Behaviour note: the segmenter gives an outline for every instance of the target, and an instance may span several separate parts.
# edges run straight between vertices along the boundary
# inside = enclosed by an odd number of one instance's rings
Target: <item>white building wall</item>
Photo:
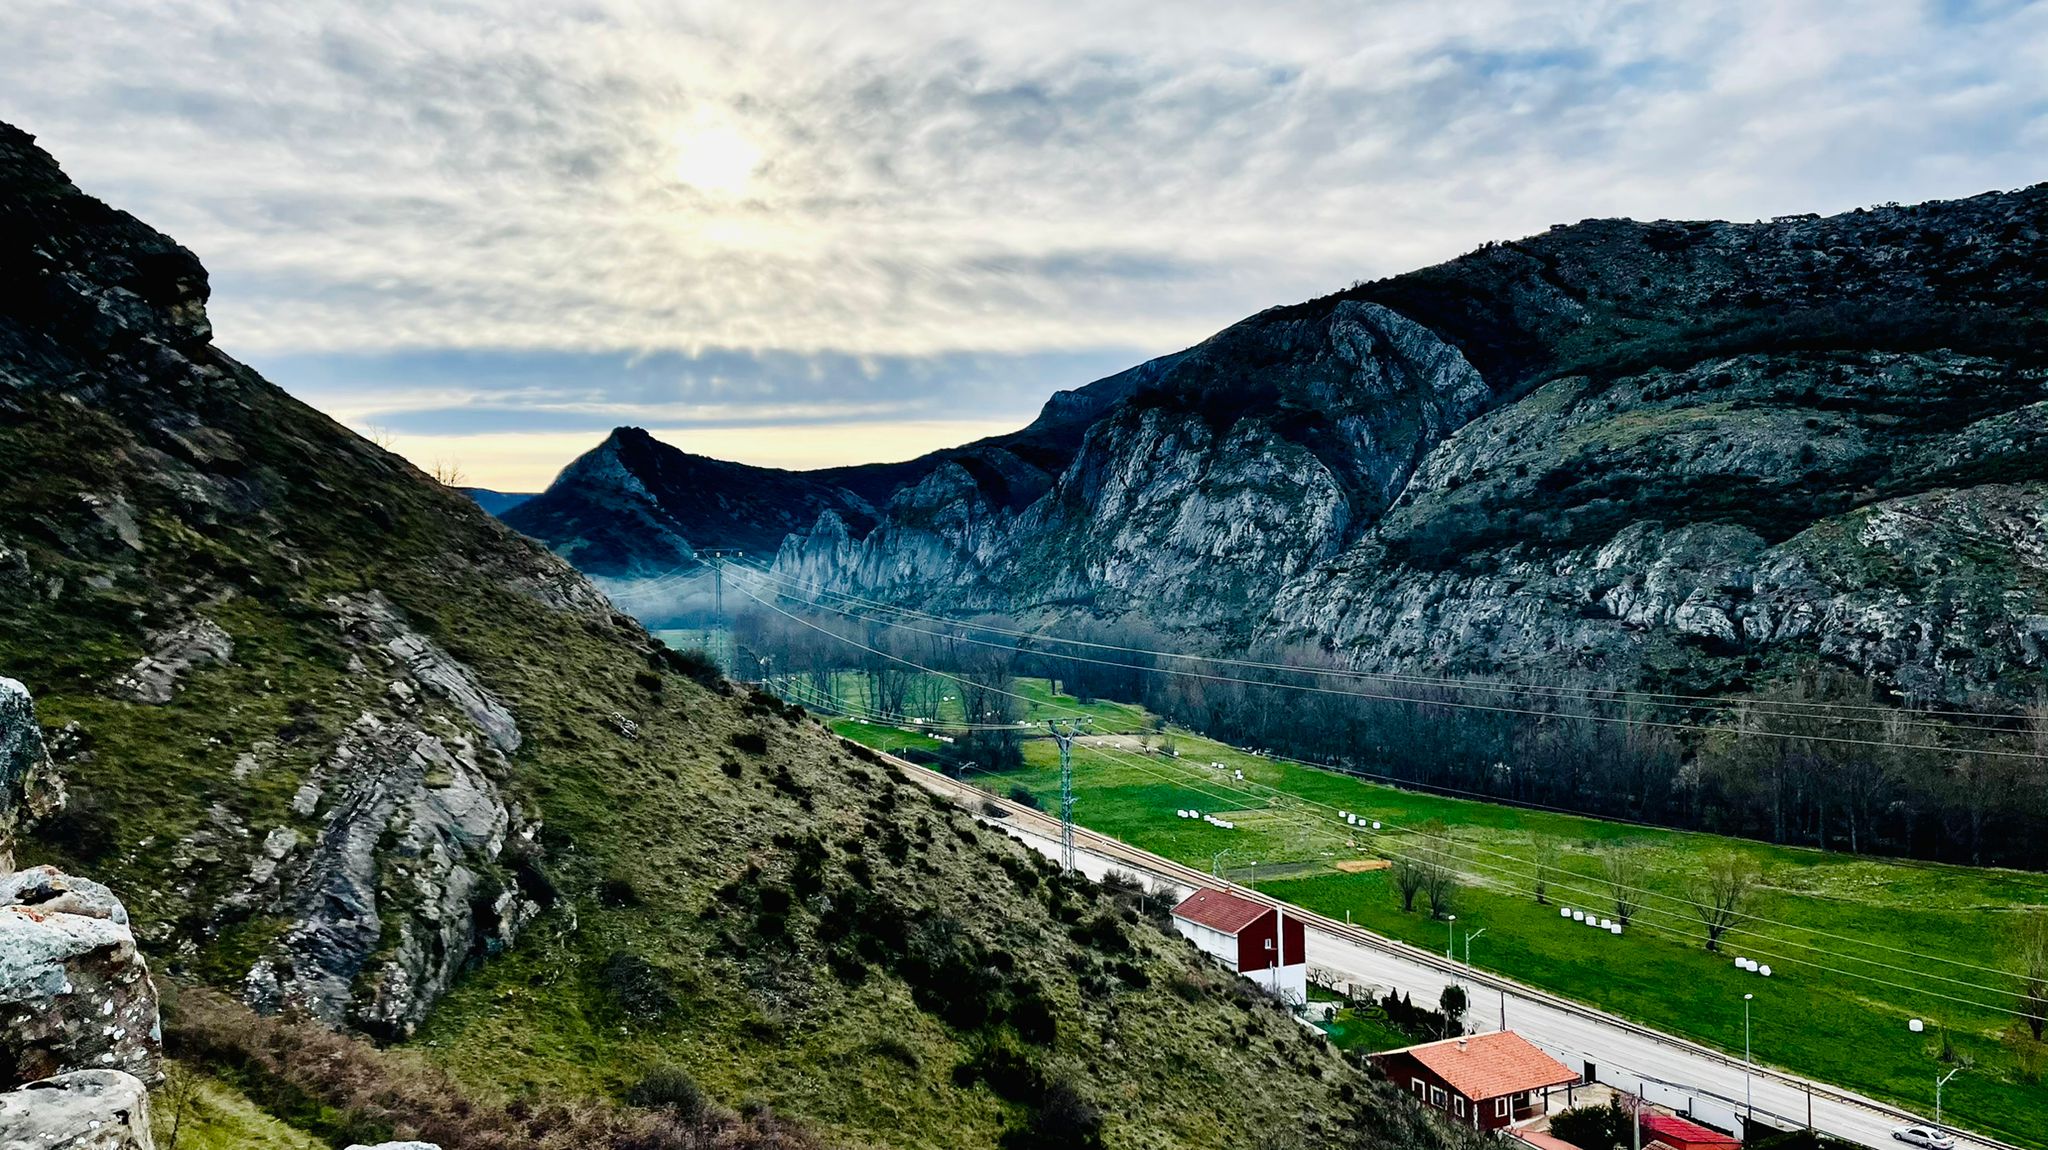
[[[1182,936],[1194,942],[1198,949],[1222,962],[1229,969],[1235,972],[1238,968],[1237,958],[1238,947],[1236,938],[1219,930],[1176,916],[1172,919],[1177,930]]]

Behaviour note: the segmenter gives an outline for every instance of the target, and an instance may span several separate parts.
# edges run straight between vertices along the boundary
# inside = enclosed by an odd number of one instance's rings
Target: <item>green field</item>
[[[1931,1112],[1944,1032],[1967,1068],[1944,1089],[1944,1119],[2024,1144],[2048,1147],[2048,1089],[2022,1071],[2021,1052],[2036,1053],[2009,1035],[2017,980],[1994,972],[2014,966],[2011,937],[2020,912],[2048,905],[2048,876],[1825,853],[1414,793],[1258,756],[1176,730],[1172,758],[1156,736],[1106,736],[1075,752],[1078,822],[1189,865],[1211,868],[1312,909],[1422,946],[1445,947],[1449,926],[1421,909],[1405,914],[1385,872],[1345,873],[1334,865],[1341,860],[1403,854],[1448,839],[1463,877],[1455,905],[1460,951],[1466,931],[1486,930],[1470,945],[1473,964],[1740,1055],[1743,993],[1753,993],[1752,1042],[1756,1060]],[[1762,867],[1763,883],[1743,909],[1754,917],[1722,940],[1722,955],[1704,949],[1704,929],[1680,898],[1710,855],[1739,851]],[[1559,919],[1558,904],[1615,914],[1602,866],[1606,851],[1638,848],[1650,897],[1628,932],[1619,938]],[[993,790],[1020,784],[1048,803],[1057,792],[1057,755],[1049,739],[1027,742],[1024,769],[980,779]],[[1528,877],[1539,842],[1560,850],[1548,906],[1535,902]],[[1337,818],[1337,808],[1385,823],[1382,833],[1356,832]],[[1150,718],[1137,708],[1110,704],[1125,730],[1147,730]],[[1174,815],[1184,807],[1236,822],[1232,831]],[[1736,954],[1773,965],[1772,979],[1734,968]],[[1057,708],[1043,681],[1024,681],[1018,690]],[[1940,964],[1915,955],[1956,959],[1971,965]],[[1925,1019],[1925,1033],[1909,1033],[1911,1018]]]

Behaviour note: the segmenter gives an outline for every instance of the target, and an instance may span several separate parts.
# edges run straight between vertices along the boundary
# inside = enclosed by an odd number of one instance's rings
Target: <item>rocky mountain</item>
[[[248,1129],[283,1118],[335,1146],[427,1132],[448,1144],[558,1146],[1222,1146],[1240,1129],[1275,1131],[1305,1144],[1434,1147],[1458,1141],[1161,928],[1134,895],[1074,879],[838,742],[798,709],[741,691],[654,640],[566,563],[398,459],[294,400],[213,345],[202,265],[175,242],[79,191],[25,133],[0,125],[0,674],[0,706],[0,818],[28,826],[14,861],[105,882],[156,980],[188,1005],[167,1011],[170,1054],[218,1099],[243,1090]],[[36,880],[9,899],[106,904]],[[334,1031],[414,1046],[407,1058],[380,1058]],[[620,434],[611,457],[639,465],[644,438]]]
[[[487,512],[493,515],[502,516],[513,508],[534,497],[535,493],[502,492],[478,487],[465,487],[460,489],[472,498]]]
[[[1042,458],[1043,483],[1000,487],[964,459],[940,454],[869,497],[874,515],[826,508],[781,546],[774,565],[790,579],[957,612],[996,611],[1031,620],[1140,618],[1200,648],[1311,646],[1365,668],[1722,685],[1760,667],[1824,657],[1922,699],[1954,699],[1982,689],[2027,694],[2042,666],[2048,607],[2040,598],[2048,387],[2048,185],[1962,200],[1748,224],[1592,220],[1244,320],[1195,347],[1047,405],[1075,446]],[[567,555],[578,541],[527,525]]]

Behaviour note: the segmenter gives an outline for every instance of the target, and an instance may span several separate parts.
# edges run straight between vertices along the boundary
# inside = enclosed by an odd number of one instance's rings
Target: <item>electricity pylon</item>
[[[1073,816],[1074,798],[1072,786],[1072,741],[1086,726],[1089,720],[1084,718],[1077,721],[1068,721],[1064,730],[1058,720],[1047,720],[1048,729],[1058,745],[1060,756],[1060,805],[1062,862],[1064,871],[1071,872],[1075,869],[1074,857],[1075,853]]]

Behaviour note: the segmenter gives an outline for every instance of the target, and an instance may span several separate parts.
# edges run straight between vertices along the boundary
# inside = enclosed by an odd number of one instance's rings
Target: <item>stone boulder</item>
[[[154,1150],[146,1086],[133,1075],[117,1070],[87,1068],[36,1081],[0,1095],[0,1150]]]
[[[32,698],[24,685],[10,678],[0,677],[0,872],[13,870],[14,838],[24,817],[46,812],[54,804],[47,800],[55,785],[48,754],[35,714]]]
[[[106,886],[43,866],[0,877],[0,1057],[19,1079],[47,1078],[76,1070],[118,1069],[150,1083],[158,1080],[161,1068],[161,1036],[157,993],[130,927],[125,908]]]

